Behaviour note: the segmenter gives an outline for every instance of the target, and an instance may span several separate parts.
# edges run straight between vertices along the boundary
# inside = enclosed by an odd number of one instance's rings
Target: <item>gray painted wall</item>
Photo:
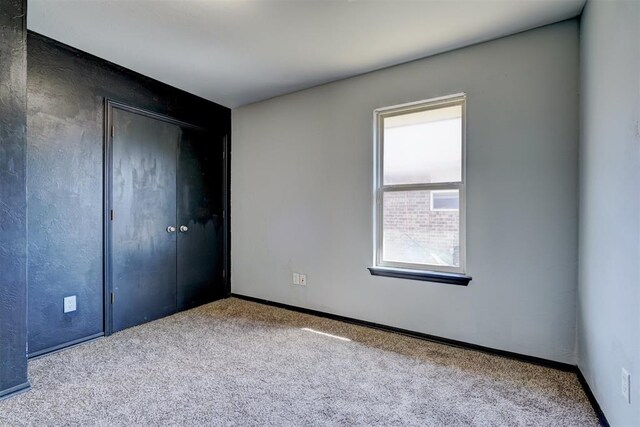
[[[575,307],[577,272],[578,104],[578,22],[573,20],[261,102],[233,110],[232,199],[232,292],[563,362],[575,363]],[[469,287],[370,276],[367,269],[372,259],[372,112],[376,108],[460,92],[468,93],[468,201],[467,215],[468,273],[474,277]],[[292,286],[292,271],[308,274],[308,287]]]
[[[28,387],[26,350],[27,334],[27,276],[26,217],[27,213],[26,196],[26,118],[27,84],[26,31],[26,0],[2,0],[0,4],[0,398]]]
[[[612,426],[639,426],[640,420],[640,192],[640,1],[597,1],[589,0],[581,22],[581,118],[580,264],[578,294],[578,364]],[[631,373],[632,404],[626,403],[621,394],[621,367]]]

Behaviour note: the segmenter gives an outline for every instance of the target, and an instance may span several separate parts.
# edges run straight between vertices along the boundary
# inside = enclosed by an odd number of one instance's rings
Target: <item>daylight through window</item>
[[[376,136],[375,217],[375,262],[376,266],[464,273],[464,197],[465,95],[456,95],[448,97],[376,110],[375,115]]]

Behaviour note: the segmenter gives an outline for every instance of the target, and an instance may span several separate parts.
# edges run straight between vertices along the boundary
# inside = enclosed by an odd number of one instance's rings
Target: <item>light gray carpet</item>
[[[105,338],[30,362],[29,371],[33,389],[29,392],[0,402],[0,426],[84,425],[121,426],[137,425],[342,426],[499,426],[516,425],[539,426],[592,426],[598,423],[575,375],[511,360],[235,299],[227,299],[121,332]],[[350,339],[346,341],[301,328],[306,328]]]

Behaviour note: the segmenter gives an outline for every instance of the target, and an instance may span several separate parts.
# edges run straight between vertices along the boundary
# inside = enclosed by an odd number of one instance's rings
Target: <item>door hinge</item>
[[[115,300],[115,293],[113,292],[111,292],[111,304],[114,304]]]
[[[222,158],[225,159],[225,151],[223,150],[222,154]]]
[[[114,126],[111,126],[110,133],[111,131],[111,136],[113,139],[115,131],[114,130]]]
[[[110,210],[110,220],[113,221],[114,219],[114,211],[112,210]]]
[[[226,270],[223,269],[222,273],[222,277],[225,278],[226,278]]]

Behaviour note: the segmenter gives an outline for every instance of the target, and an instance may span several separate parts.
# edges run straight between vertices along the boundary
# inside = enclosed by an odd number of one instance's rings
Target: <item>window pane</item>
[[[383,180],[385,185],[426,183],[461,182],[462,136],[462,109],[460,105],[436,109],[406,114],[384,118]]]
[[[459,210],[459,195],[457,190],[435,190],[431,192],[431,210]]]
[[[460,267],[459,218],[459,209],[431,209],[431,191],[395,191],[383,193],[383,260],[388,261],[417,264],[438,265],[456,267]],[[459,190],[447,190],[449,206],[453,205],[452,199],[458,205]]]

